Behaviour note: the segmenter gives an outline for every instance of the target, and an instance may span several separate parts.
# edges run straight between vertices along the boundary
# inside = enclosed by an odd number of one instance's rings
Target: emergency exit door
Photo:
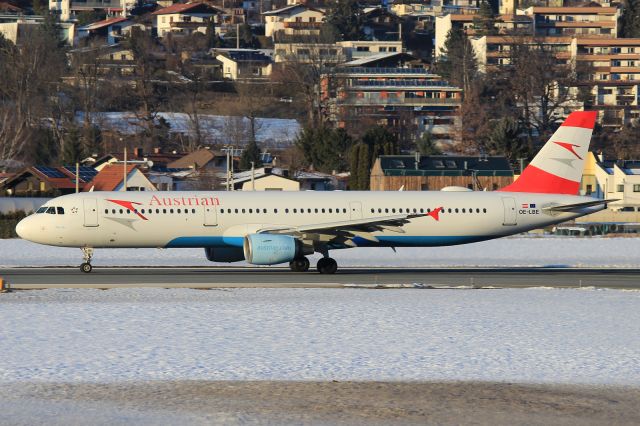
[[[84,221],[84,227],[96,227],[99,225],[98,222],[97,199],[83,199]]]
[[[510,197],[503,197],[502,200],[503,201],[504,215],[503,226],[512,226],[517,225],[517,212],[515,199]]]
[[[215,205],[210,205],[212,206],[204,206],[204,226],[217,226],[217,210]]]
[[[362,217],[362,207],[360,202],[351,202],[350,205],[350,217],[352,220],[357,219],[361,219]]]

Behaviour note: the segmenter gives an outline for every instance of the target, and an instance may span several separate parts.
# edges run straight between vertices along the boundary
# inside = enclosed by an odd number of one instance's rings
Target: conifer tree
[[[459,87],[463,88],[466,93],[471,87],[472,82],[477,72],[477,61],[471,44],[462,28],[452,28],[449,32],[445,41],[444,48],[441,49],[441,56],[436,65],[437,72],[451,83]]]
[[[477,36],[482,36],[493,35],[497,33],[495,25],[496,22],[495,15],[490,4],[487,0],[482,0],[478,13],[473,19],[473,27]]]
[[[622,37],[629,38],[635,38],[640,37],[640,0],[625,0],[624,4],[624,8],[622,16]]]

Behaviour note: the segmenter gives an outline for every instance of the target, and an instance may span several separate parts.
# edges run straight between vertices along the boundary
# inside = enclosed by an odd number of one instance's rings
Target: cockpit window
[[[49,207],[48,209],[47,207],[46,213],[51,214],[56,214],[55,208],[53,207]]]
[[[47,209],[47,207],[39,207],[41,208],[37,209],[36,213],[44,213]]]
[[[64,214],[64,208],[60,207],[55,208],[57,209],[57,214],[62,215]]]

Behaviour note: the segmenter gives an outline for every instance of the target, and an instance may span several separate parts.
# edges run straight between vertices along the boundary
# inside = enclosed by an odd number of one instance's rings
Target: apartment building
[[[6,39],[17,45],[22,44],[29,36],[31,32],[44,22],[44,17],[39,15],[0,15],[0,34]],[[76,25],[72,22],[61,22],[58,27],[60,36],[67,44],[73,46],[76,33]]]
[[[62,21],[66,21],[70,20],[72,16],[80,12],[103,11],[108,15],[115,15],[126,16],[137,4],[136,0],[49,0],[49,9],[51,13],[59,15]]]
[[[536,36],[567,36],[590,37],[616,38],[618,34],[618,21],[620,17],[620,10],[616,7],[531,7],[524,10],[523,14],[533,17]]]
[[[604,127],[620,127],[640,117],[640,39],[626,38],[613,39],[573,38],[571,48],[572,56],[577,63],[588,63],[593,71],[592,78],[590,108],[600,110],[599,121]]]
[[[466,14],[449,14],[435,17],[435,37],[434,56],[437,57],[441,56],[449,31],[455,28],[464,30],[465,34],[470,37],[474,37],[476,34],[474,27],[474,19],[478,14],[464,13]],[[496,32],[499,34],[533,34],[533,21],[532,17],[524,15],[514,15],[503,15],[496,17]]]
[[[454,144],[460,129],[459,111],[462,99],[462,91],[423,68],[409,68],[398,66],[385,67],[375,63],[381,60],[391,61],[393,56],[406,55],[401,53],[395,54],[386,54],[373,55],[369,61],[361,60],[353,61],[335,69],[322,80],[323,99],[328,105],[331,121],[342,127],[360,125],[368,120],[401,131],[409,132],[414,137],[429,131],[440,146],[447,148]]]
[[[488,72],[497,67],[511,64],[512,51],[518,46],[525,45],[532,49],[544,48],[554,52],[557,65],[564,66],[570,66],[572,58],[572,45],[573,39],[569,37],[540,37],[540,38],[528,36],[502,36],[492,36],[472,37],[470,41],[476,57],[479,71],[483,73]]]

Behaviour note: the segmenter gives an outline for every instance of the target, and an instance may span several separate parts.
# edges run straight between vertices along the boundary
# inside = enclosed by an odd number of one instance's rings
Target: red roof
[[[0,11],[7,12],[12,12],[19,13],[24,11],[23,9],[19,7],[6,2],[0,2]]]
[[[123,182],[124,174],[123,165],[119,164],[111,164],[104,167],[95,177],[91,182],[86,185],[87,189],[93,188],[96,191],[113,191]],[[137,165],[127,165],[127,176],[129,176],[133,170],[137,169]]]
[[[179,13],[183,13],[196,8],[204,6],[204,8],[209,9],[213,14],[219,10],[209,5],[201,2],[195,2],[193,3],[177,3],[167,7],[158,10],[152,13],[152,15],[175,14]]]
[[[95,22],[90,24],[85,27],[88,30],[94,30],[106,27],[113,24],[125,21],[127,21],[127,18],[123,17],[114,17],[100,21]]]

